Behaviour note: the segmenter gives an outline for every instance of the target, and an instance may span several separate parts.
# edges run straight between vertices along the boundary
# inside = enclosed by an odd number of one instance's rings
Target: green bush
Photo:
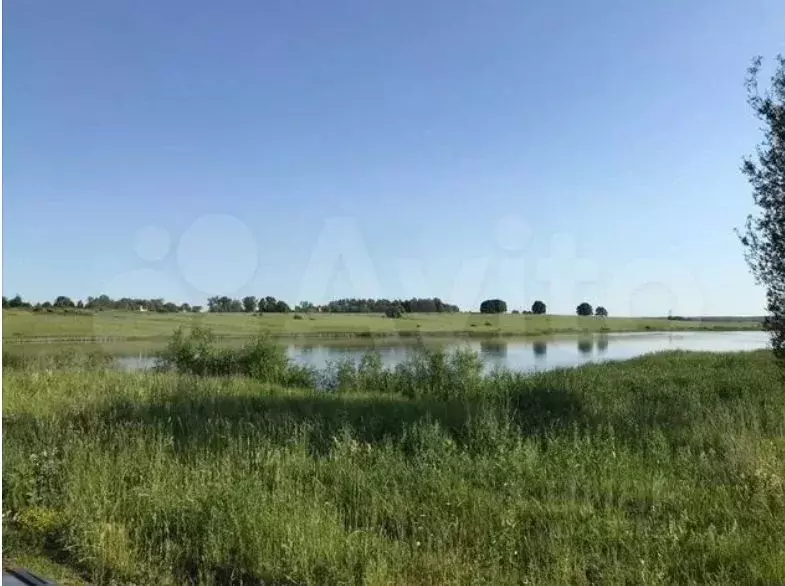
[[[500,299],[489,299],[483,301],[480,305],[480,313],[505,313],[507,310],[507,305],[505,301]]]
[[[386,317],[391,318],[401,318],[403,315],[403,309],[399,306],[395,305],[386,309],[385,312]]]
[[[287,386],[312,386],[315,380],[315,374],[309,368],[293,364],[286,354],[285,348],[264,336],[260,336],[238,349],[220,347],[210,329],[195,327],[188,334],[181,328],[175,331],[166,349],[158,357],[156,368],[162,371],[173,370],[180,373],[201,376],[221,376],[225,377],[237,375],[249,377],[263,382],[281,384]]]

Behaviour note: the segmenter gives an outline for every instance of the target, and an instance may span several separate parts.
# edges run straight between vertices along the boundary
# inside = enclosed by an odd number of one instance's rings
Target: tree
[[[536,300],[532,305],[531,312],[534,314],[542,315],[546,313],[546,304],[540,300]]]
[[[282,300],[279,300],[275,303],[274,308],[274,312],[281,313],[289,313],[291,310],[287,303]]]
[[[763,141],[758,145],[755,156],[745,158],[742,169],[752,187],[754,204],[758,207],[757,215],[748,216],[744,233],[738,233],[745,250],[745,257],[756,282],[766,287],[767,309],[769,314],[763,325],[771,334],[773,348],[776,356],[785,360],[785,58],[781,54],[777,59],[777,67],[772,77],[770,90],[761,95],[758,85],[758,76],[762,62],[760,57],[754,59],[747,79],[747,101],[763,128]]]
[[[53,305],[57,308],[71,308],[75,307],[75,304],[69,297],[60,295],[56,298]]]
[[[3,295],[2,300],[2,306],[4,309],[9,307],[9,301],[7,297]]]
[[[243,298],[242,302],[245,313],[252,313],[256,311],[258,306],[258,299],[254,296],[247,296]]]
[[[275,308],[277,301],[274,297],[270,296],[265,297],[260,299],[258,303],[258,311],[262,313],[269,312],[275,312]]]
[[[208,298],[208,312],[243,312],[244,309],[243,304],[240,300],[232,299],[226,296],[216,296]]]
[[[591,305],[587,302],[583,302],[576,307],[577,315],[582,316],[591,316],[593,313],[593,309]]]
[[[199,305],[193,305],[195,306],[191,306],[190,311],[193,313],[201,313],[203,309],[203,307]]]
[[[78,300],[76,304],[76,307],[79,309],[84,309],[84,304],[82,300]]]
[[[397,305],[393,305],[386,309],[385,313],[386,317],[391,318],[401,318],[404,312],[401,306]]]
[[[507,306],[506,302],[500,299],[489,299],[483,301],[480,305],[480,313],[505,313],[507,310]]]
[[[26,305],[21,296],[17,294],[17,295],[10,300],[8,302],[8,307],[13,308],[21,308],[26,306],[24,305]]]
[[[607,309],[602,306],[598,306],[595,310],[595,315],[598,316],[603,317],[607,317],[608,313]]]

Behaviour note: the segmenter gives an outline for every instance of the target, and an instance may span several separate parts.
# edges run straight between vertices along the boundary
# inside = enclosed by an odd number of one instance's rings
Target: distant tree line
[[[31,309],[35,311],[46,310],[82,309],[94,311],[114,310],[145,311],[163,313],[190,312],[200,312],[203,306],[193,306],[187,303],[178,304],[166,301],[162,298],[147,299],[143,298],[127,298],[113,299],[104,294],[97,297],[88,296],[86,300],[74,300],[67,296],[58,296],[54,300],[35,303],[25,302],[19,294],[10,299],[3,297],[3,308]]]
[[[480,313],[490,314],[507,312],[507,305],[506,301],[499,299],[487,299],[480,303]],[[588,316],[595,315],[601,317],[608,317],[608,310],[602,306],[598,306],[596,310],[587,302],[583,302],[575,308],[578,316]],[[528,314],[544,315],[547,311],[547,306],[542,300],[537,300],[532,304],[531,311],[525,310],[521,313]],[[518,314],[522,312],[513,309],[512,314]]]
[[[193,306],[187,303],[178,304],[161,298],[135,298],[125,297],[115,300],[104,294],[97,297],[90,296],[84,301],[83,306],[81,301],[77,302],[77,307],[83,307],[84,309],[100,311],[113,310],[146,311],[160,313],[195,312],[200,312],[203,308],[197,304]],[[71,299],[65,298],[67,303]]]
[[[405,300],[347,298],[335,300],[321,306],[308,301],[302,301],[292,309],[286,302],[271,296],[260,297],[248,296],[238,299],[225,296],[212,296],[207,301],[207,311],[215,313],[221,312],[232,313],[288,313],[294,311],[300,313],[318,312],[329,313],[382,313],[386,314],[421,313],[451,313],[460,311],[458,306],[444,302],[439,298],[413,298]],[[178,304],[159,298],[148,299],[127,297],[114,299],[105,294],[95,297],[89,297],[84,301],[79,300],[75,301],[68,296],[59,296],[53,301],[33,304],[23,300],[19,294],[12,298],[3,297],[3,308],[34,309],[83,309],[95,311],[110,310],[144,311],[165,313],[170,312],[202,312],[203,306],[184,303]]]
[[[25,302],[19,294],[9,300],[6,296],[2,296],[2,308],[10,308],[27,309],[31,308],[31,304],[29,302]]]
[[[299,313],[319,312],[324,313],[383,313],[389,316],[399,316],[404,313],[430,313],[459,312],[458,306],[446,303],[438,298],[414,298],[405,300],[345,298],[331,301],[323,305],[317,305],[308,301],[303,301],[296,305],[293,309],[284,301],[271,296],[260,298],[253,296],[247,296],[242,299],[234,299],[224,296],[217,296],[207,299],[208,312],[261,313],[288,313],[293,311]]]
[[[125,297],[115,300],[104,294],[97,297],[88,296],[84,303],[83,308],[91,310],[122,310],[145,311],[161,313],[193,312],[197,313],[202,310],[202,306],[185,303],[179,304],[159,298],[133,298]]]
[[[439,298],[383,299],[342,298],[320,305],[303,300],[292,309],[287,303],[272,296],[259,297],[249,296],[237,299],[226,296],[214,296],[207,299],[207,311],[214,313],[308,313],[312,312],[331,313],[381,313],[389,317],[400,317],[407,313],[456,313],[460,311],[458,306],[444,302]],[[204,306],[170,302],[160,298],[129,298],[113,299],[104,294],[99,296],[75,301],[67,296],[58,296],[52,301],[33,304],[24,300],[19,294],[10,299],[3,295],[1,307],[12,309],[54,310],[81,309],[93,311],[113,310],[142,311],[162,313],[193,312],[200,313]],[[480,305],[480,312],[486,314],[506,313],[509,307],[504,299],[485,299]],[[576,307],[577,315],[607,317],[609,312],[602,306],[593,307],[585,301]],[[530,311],[513,310],[512,313],[543,315],[547,313],[547,306],[542,300],[534,300]]]
[[[393,299],[366,299],[350,298],[334,300],[318,308],[321,312],[336,313],[386,313],[392,308],[398,308],[405,313],[451,313],[460,311],[457,305],[446,303],[436,296],[435,298],[412,298],[407,300]]]
[[[247,296],[242,299],[235,299],[225,296],[214,296],[207,300],[208,311],[215,313],[221,312],[236,313],[286,313],[291,312],[291,308],[285,301],[279,300],[274,297],[270,296],[258,299],[254,296]]]

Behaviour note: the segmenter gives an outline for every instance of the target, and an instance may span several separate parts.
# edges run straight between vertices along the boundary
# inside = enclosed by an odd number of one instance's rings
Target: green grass
[[[409,365],[408,384],[385,382],[383,392],[376,391],[373,365],[344,374],[334,393],[284,388],[242,377],[198,378],[170,373],[11,369],[3,371],[3,500],[4,558],[34,554],[64,565],[95,584],[697,584],[784,584],[785,580],[785,385],[769,351],[744,354],[665,354],[526,377],[507,373],[464,380],[473,368],[469,360],[432,359]]]
[[[3,340],[7,342],[41,339],[80,340],[161,340],[169,337],[179,326],[206,325],[219,337],[249,337],[263,332],[278,336],[334,336],[455,335],[481,335],[532,336],[565,333],[607,331],[686,330],[725,330],[760,329],[760,323],[748,320],[670,321],[666,319],[517,315],[509,314],[493,316],[466,313],[454,314],[411,314],[399,319],[389,319],[380,314],[303,314],[303,319],[294,319],[294,314],[266,314],[261,316],[244,314],[163,314],[111,311],[90,314],[74,313],[36,313],[28,311],[3,310]]]
[[[28,569],[35,568],[35,573],[39,576],[50,580],[54,580],[60,586],[86,586],[88,583],[75,571],[67,567],[53,561],[40,553],[28,553],[21,550],[15,557],[8,559],[4,559],[4,567],[15,568],[24,568]]]

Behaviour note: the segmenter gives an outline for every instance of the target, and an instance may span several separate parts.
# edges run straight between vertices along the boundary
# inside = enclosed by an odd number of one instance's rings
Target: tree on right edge
[[[758,77],[762,62],[760,57],[754,59],[746,81],[747,99],[757,119],[762,122],[763,140],[758,146],[754,156],[745,158],[742,169],[753,189],[753,200],[758,209],[756,214],[748,216],[745,229],[739,236],[744,247],[746,260],[757,282],[766,287],[768,315],[764,327],[771,332],[774,352],[780,358],[785,358],[785,57],[779,55],[776,60],[777,65],[768,91],[761,95],[758,84]]]

